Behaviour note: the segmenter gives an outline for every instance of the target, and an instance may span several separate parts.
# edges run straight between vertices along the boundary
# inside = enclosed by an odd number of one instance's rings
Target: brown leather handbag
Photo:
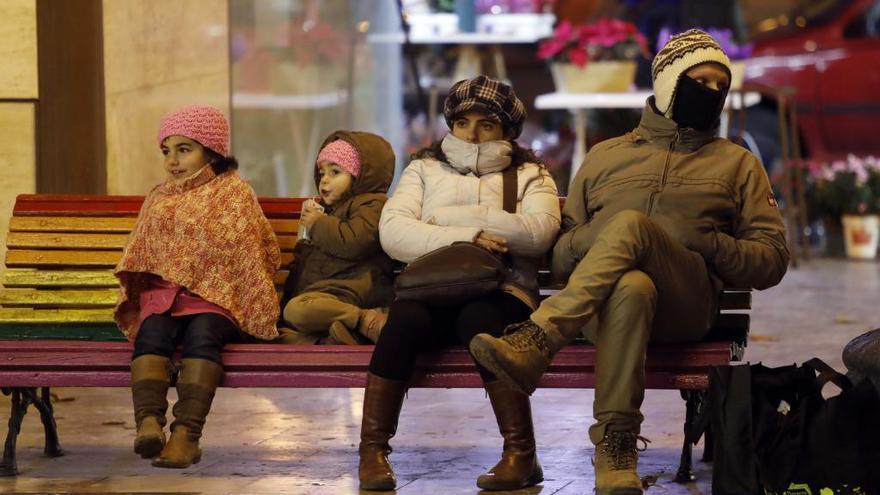
[[[398,299],[419,301],[436,306],[456,306],[499,289],[511,271],[509,257],[493,253],[471,242],[458,242],[439,248],[420,257],[408,265],[395,279],[395,294]],[[511,165],[502,172],[503,184],[503,206],[505,211],[515,214],[516,202],[517,178],[516,167]]]

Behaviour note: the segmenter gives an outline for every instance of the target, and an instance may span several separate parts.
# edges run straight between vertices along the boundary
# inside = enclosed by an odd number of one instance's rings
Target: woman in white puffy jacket
[[[396,480],[388,459],[390,438],[394,435],[407,385],[418,354],[454,345],[467,345],[477,332],[499,333],[508,324],[528,318],[537,305],[537,268],[539,259],[553,245],[560,225],[559,201],[554,180],[531,151],[516,144],[525,118],[524,106],[509,86],[484,76],[455,83],[444,105],[444,114],[451,131],[444,139],[416,153],[382,211],[379,230],[382,247],[392,258],[408,263],[433,250],[459,241],[472,242],[495,253],[508,253],[513,261],[513,276],[498,292],[471,301],[459,307],[434,307],[423,302],[397,300],[393,303],[371,361],[364,401],[359,472],[361,488],[371,490],[393,490]],[[501,461],[477,479],[478,487],[489,490],[510,490],[531,486],[544,480],[542,470],[537,458],[528,396],[509,387],[478,365],[504,441]],[[503,209],[503,169],[517,167],[516,212],[510,214]]]

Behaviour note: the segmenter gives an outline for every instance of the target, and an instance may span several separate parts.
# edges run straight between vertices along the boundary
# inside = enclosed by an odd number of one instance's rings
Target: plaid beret
[[[516,139],[520,135],[526,115],[524,106],[511,87],[497,80],[491,79],[483,74],[475,78],[458,81],[452,87],[445,101],[443,110],[446,122],[451,129],[453,125],[453,118],[462,113],[472,109],[476,109],[482,111],[501,124],[503,128],[511,132],[511,139]]]

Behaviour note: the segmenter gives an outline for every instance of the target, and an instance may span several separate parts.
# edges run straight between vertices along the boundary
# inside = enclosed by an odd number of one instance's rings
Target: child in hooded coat
[[[281,342],[292,344],[328,343],[333,344],[356,344],[376,341],[386,318],[384,308],[393,298],[393,262],[382,250],[379,240],[379,220],[394,173],[395,154],[386,140],[372,133],[340,130],[326,138],[316,161],[315,181],[319,194],[318,203],[324,209],[303,207],[300,222],[307,230],[308,238],[299,240],[294,249],[294,260],[290,265],[281,304],[283,324],[292,328],[282,330]]]

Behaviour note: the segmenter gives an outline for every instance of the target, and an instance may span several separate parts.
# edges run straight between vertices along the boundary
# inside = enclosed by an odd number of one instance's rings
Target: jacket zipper
[[[671,155],[674,149],[674,148],[680,137],[680,132],[676,131],[675,135],[669,144],[663,170],[659,189],[651,192],[645,213],[645,214],[650,217],[653,206],[654,199],[656,194],[664,189],[666,183],[671,160]]]

